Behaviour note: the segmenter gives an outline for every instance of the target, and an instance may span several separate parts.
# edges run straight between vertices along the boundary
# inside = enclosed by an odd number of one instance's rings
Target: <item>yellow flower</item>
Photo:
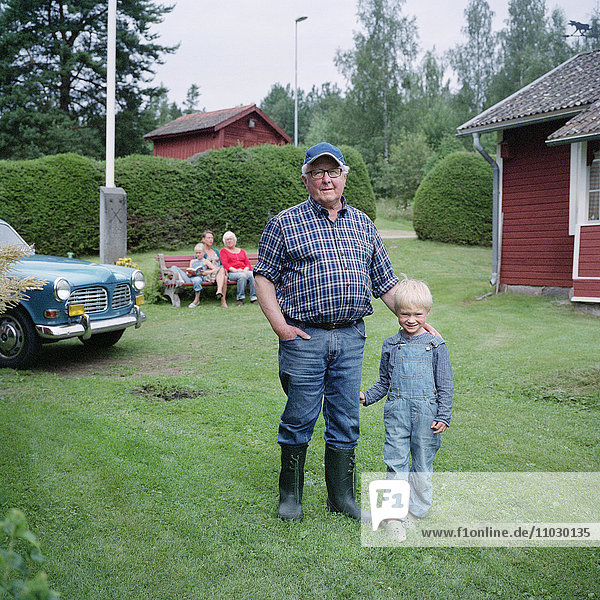
[[[115,264],[119,266],[123,266],[133,268],[139,268],[137,264],[133,262],[131,258],[127,257],[122,257],[117,260]]]

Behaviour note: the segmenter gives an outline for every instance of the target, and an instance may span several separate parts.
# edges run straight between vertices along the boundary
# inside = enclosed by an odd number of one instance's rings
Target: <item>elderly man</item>
[[[325,470],[329,509],[357,519],[368,517],[355,502],[354,477],[355,463],[354,452],[359,435],[359,399],[365,332],[364,317],[372,313],[371,296],[380,297],[391,310],[397,282],[387,251],[373,223],[365,214],[346,203],[343,193],[349,169],[339,148],[327,143],[319,143],[307,151],[302,169],[302,179],[310,195],[305,202],[283,211],[268,222],[259,242],[259,259],[255,269],[256,291],[260,305],[272,328],[279,338],[279,377],[288,399],[279,426],[278,442],[281,448],[280,498],[278,516],[285,520],[300,520],[303,516],[301,504],[306,451],[322,406],[325,423]]]

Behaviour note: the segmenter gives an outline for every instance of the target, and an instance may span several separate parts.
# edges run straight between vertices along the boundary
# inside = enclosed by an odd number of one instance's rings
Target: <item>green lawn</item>
[[[85,353],[80,342],[66,342],[46,347],[39,366],[29,371],[0,370],[0,514],[14,506],[23,510],[41,541],[51,585],[67,599],[105,600],[260,599],[587,599],[600,597],[600,548],[462,549],[362,548],[359,523],[326,512],[323,466],[323,424],[321,419],[307,455],[304,521],[294,525],[276,519],[279,450],[275,438],[284,400],[276,369],[277,342],[257,305],[221,309],[215,298],[203,298],[199,309],[175,308],[166,303],[146,305],[148,320],[139,331],[128,331],[113,349]],[[455,412],[434,467],[442,471],[600,471],[600,326],[598,319],[548,299],[504,294],[475,300],[489,290],[490,250],[401,239],[387,242],[396,271],[429,281],[435,301],[430,320],[448,341],[455,374]],[[360,471],[382,471],[383,402],[364,410],[357,454]],[[377,300],[374,315],[368,318],[363,380],[365,388],[376,380],[382,339],[397,329],[394,316]],[[155,252],[133,257],[151,278]]]

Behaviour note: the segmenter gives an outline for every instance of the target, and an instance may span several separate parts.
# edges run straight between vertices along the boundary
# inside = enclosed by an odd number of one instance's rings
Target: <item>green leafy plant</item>
[[[0,599],[11,598],[22,600],[58,600],[59,595],[49,588],[46,572],[40,571],[33,575],[33,565],[40,565],[46,560],[41,552],[38,540],[34,533],[29,529],[25,515],[19,509],[11,508],[8,512],[4,520],[0,521],[0,530],[7,538],[7,547],[0,547]]]
[[[415,231],[421,240],[433,240],[448,243],[491,246],[492,230],[492,183],[493,173],[489,164],[479,155],[462,152],[454,152],[444,158],[426,175],[416,191],[413,206],[413,223]]]
[[[249,148],[235,146],[205,152],[189,160],[169,159],[155,156],[135,155],[117,159],[115,166],[116,184],[127,193],[127,248],[134,252],[157,248],[172,249],[197,243],[204,228],[214,230],[217,241],[228,228],[235,232],[241,245],[256,244],[268,219],[282,210],[306,199],[307,193],[299,175],[306,148],[266,144]],[[99,189],[103,182],[104,165],[100,161],[72,154],[61,154],[32,160],[0,161],[0,217],[10,222],[28,243],[34,243],[39,253],[63,256],[69,251],[77,255],[95,254],[99,249],[98,206]],[[376,211],[375,198],[363,158],[357,150],[343,145],[342,150],[350,170],[344,195],[348,203],[365,212],[374,220]]]
[[[432,154],[423,133],[410,134],[403,129],[399,134],[399,141],[391,146],[389,158],[385,160],[381,157],[377,165],[378,176],[374,180],[374,190],[379,198],[391,199],[398,209],[406,209],[412,202],[416,191],[424,176],[425,166]]]

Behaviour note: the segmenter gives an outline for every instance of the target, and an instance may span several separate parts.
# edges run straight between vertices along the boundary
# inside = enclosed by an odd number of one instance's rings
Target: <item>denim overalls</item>
[[[432,432],[431,425],[437,415],[437,395],[433,370],[432,349],[445,342],[438,335],[425,344],[400,342],[391,356],[393,368],[388,396],[384,408],[385,439],[384,456],[389,478],[408,478],[411,489],[409,511],[417,517],[424,518],[431,505],[432,499],[431,475],[433,470],[433,461],[441,442],[441,436]],[[412,458],[409,474],[409,457]]]

